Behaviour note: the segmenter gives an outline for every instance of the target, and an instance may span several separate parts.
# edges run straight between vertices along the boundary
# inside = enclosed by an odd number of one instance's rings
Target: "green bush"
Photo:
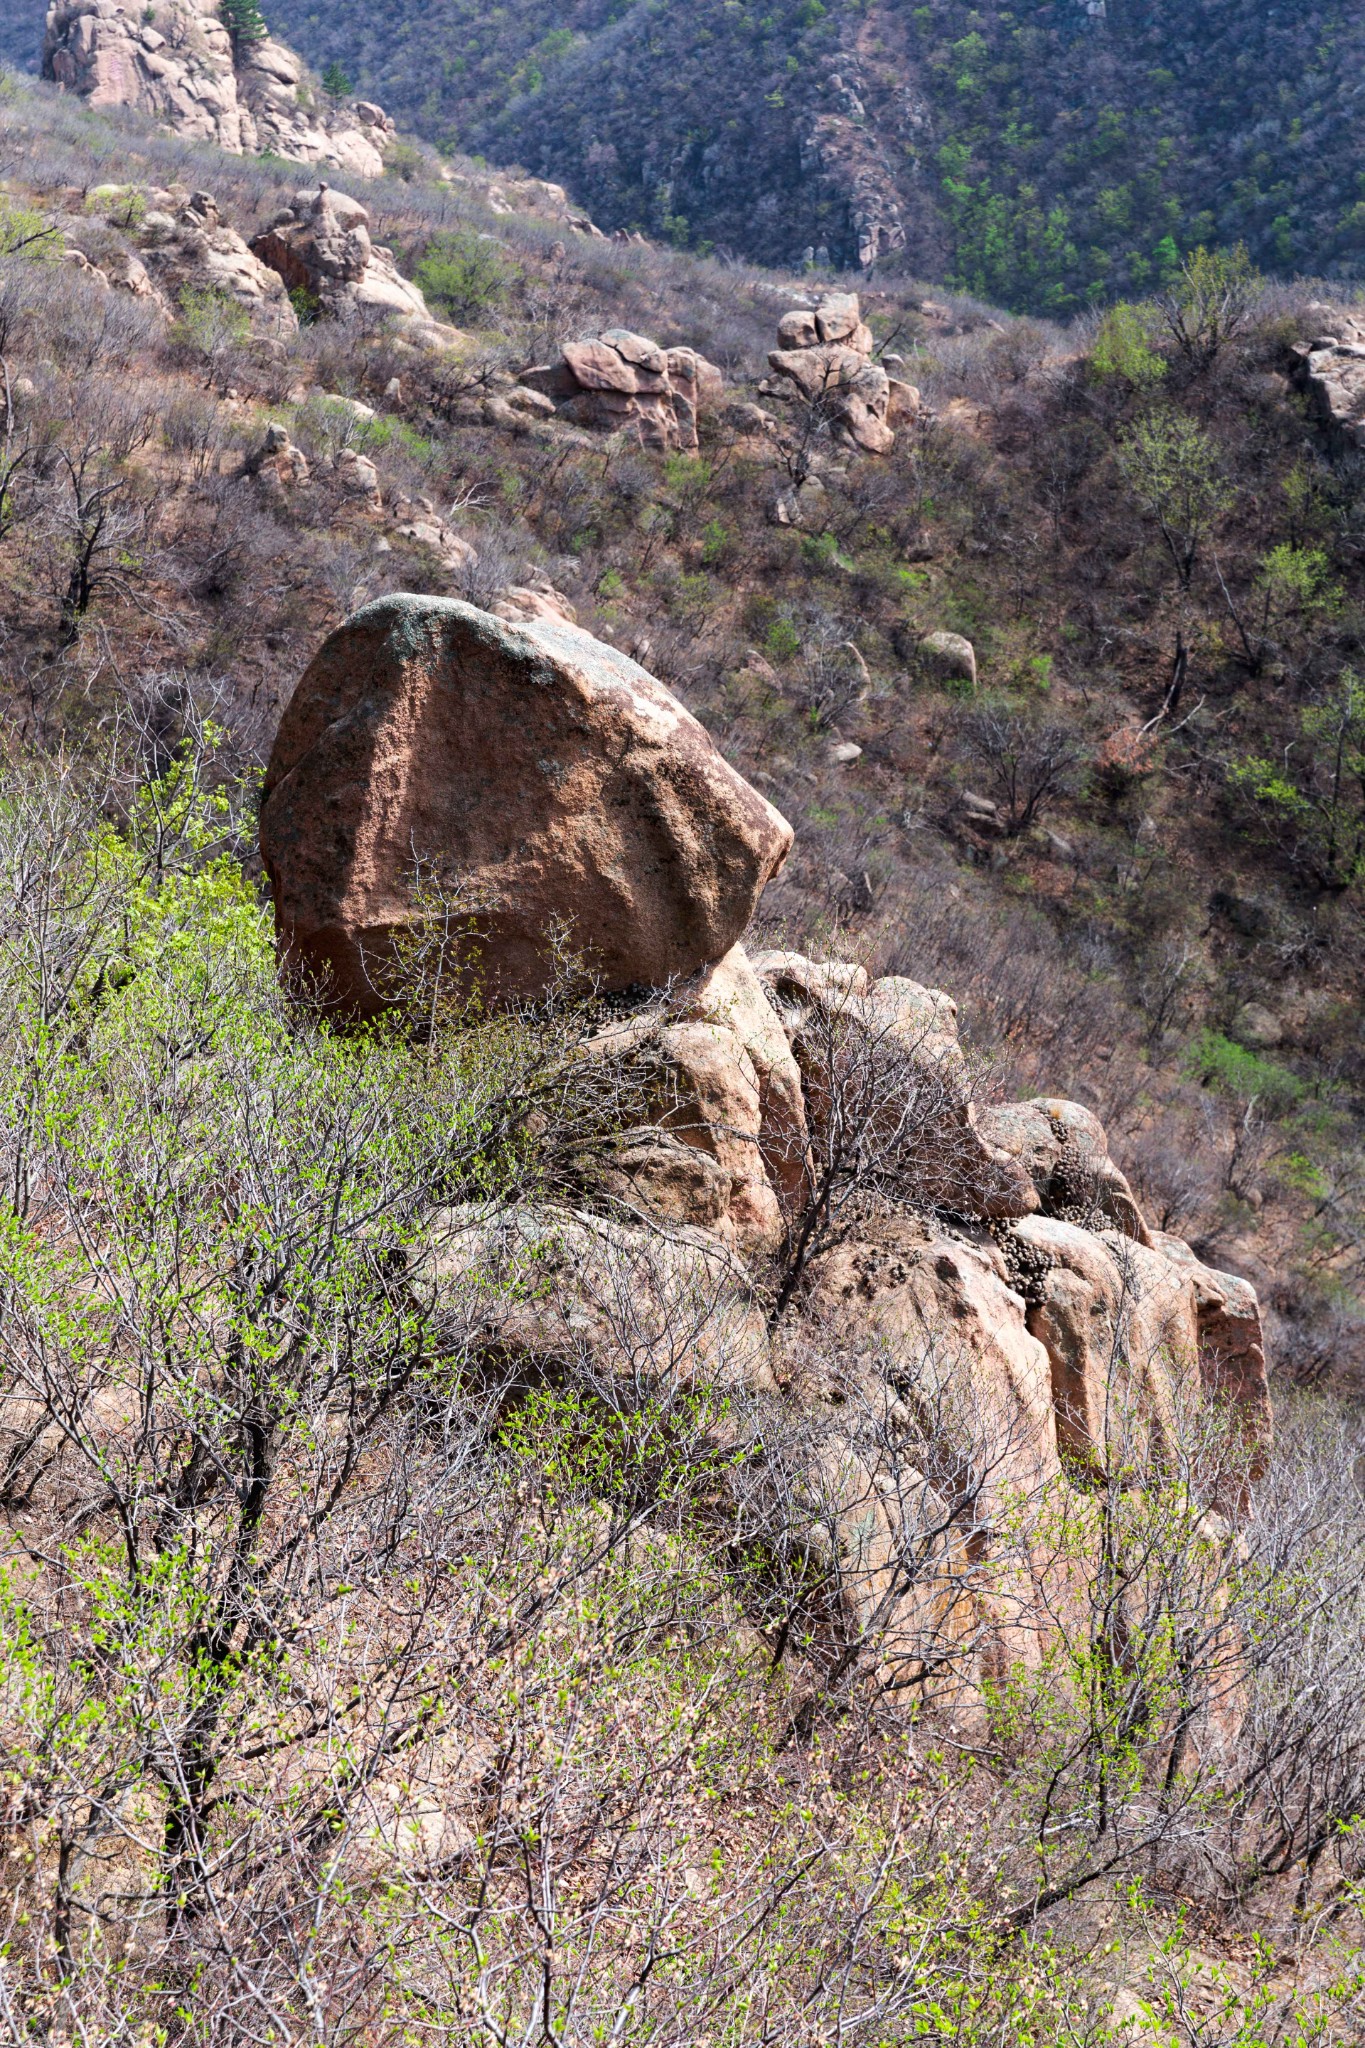
[[[431,306],[458,324],[496,310],[504,301],[517,274],[493,241],[469,227],[443,232],[433,237],[415,272],[416,281]]]

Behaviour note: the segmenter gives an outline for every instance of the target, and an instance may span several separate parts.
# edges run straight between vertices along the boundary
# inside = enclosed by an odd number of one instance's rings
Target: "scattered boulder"
[[[856,294],[828,294],[817,305],[788,312],[779,323],[779,348],[768,355],[770,367],[804,403],[825,409],[835,438],[868,453],[886,454],[894,446],[894,434],[887,421],[891,403],[890,381],[881,365],[872,360],[873,337],[862,319]]]
[[[1256,1001],[1249,1001],[1241,1006],[1233,1020],[1232,1029],[1233,1035],[1241,1044],[1256,1050],[1272,1050],[1284,1043],[1285,1027],[1282,1019],[1265,1005]]]
[[[348,445],[338,450],[332,461],[333,474],[345,495],[361,502],[369,509],[379,511],[382,507],[382,497],[378,469],[373,460]]]
[[[311,470],[306,455],[293,441],[286,427],[272,422],[266,429],[263,441],[248,454],[244,466],[245,475],[269,478],[282,490],[307,484],[310,480]]]
[[[917,657],[922,668],[936,680],[965,682],[974,688],[977,681],[977,666],[975,650],[970,640],[959,634],[947,631],[935,631],[921,638],[917,646]]]
[[[664,349],[645,337],[623,329],[610,329],[598,337],[564,344],[559,362],[529,368],[520,378],[521,386],[548,399],[559,416],[587,428],[627,434],[644,446],[663,451],[693,452],[698,446],[697,422],[703,409],[719,401],[724,387],[720,371],[690,348]]]
[[[260,842],[274,895],[281,956],[290,971],[320,980],[330,1001],[350,1013],[372,1014],[386,1005],[374,973],[416,918],[410,879],[416,860],[442,863],[461,878],[477,908],[482,973],[497,999],[541,995],[556,973],[548,934],[559,923],[606,988],[664,987],[723,959],[747,925],[763,886],[785,859],[793,834],[783,818],[726,764],[705,731],[656,680],[625,655],[567,624],[542,619],[513,626],[455,600],[395,595],[365,607],[328,639],[300,683],[283,717],[265,779]]]
[[[251,243],[251,252],[281,278],[288,290],[307,293],[325,315],[344,318],[382,314],[433,324],[420,288],[400,276],[392,252],[371,242],[368,211],[361,203],[322,182],[317,188],[302,190]]]

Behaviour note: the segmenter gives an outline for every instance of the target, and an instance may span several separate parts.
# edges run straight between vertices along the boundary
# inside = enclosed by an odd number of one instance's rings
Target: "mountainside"
[[[45,79],[0,79],[0,1726],[10,1916],[0,1994],[6,2041],[409,2048],[614,2041],[624,2048],[1261,2048],[1365,2041],[1365,317],[1348,290],[1266,281],[1240,252],[1194,251],[1162,292],[1050,322],[912,281],[899,251],[833,279],[601,230],[556,185],[418,146],[257,32],[229,53],[216,0],[58,0]],[[364,180],[332,166],[337,120],[376,132]],[[736,9],[731,54],[764,44]]]
[[[341,62],[357,83],[430,138],[565,180],[600,221],[784,264],[823,247],[840,266],[898,254],[910,268],[1019,309],[1058,311],[1152,283],[1199,241],[1246,242],[1263,267],[1321,275],[1351,271],[1365,247],[1358,84],[1365,34],[1360,4],[1267,9],[1255,1],[1018,0],[1012,8],[944,0],[775,0],[763,8],[713,0],[673,8],[654,0],[515,0],[491,10],[467,0],[391,0],[321,9],[314,0],[275,0],[270,20],[315,63]]]

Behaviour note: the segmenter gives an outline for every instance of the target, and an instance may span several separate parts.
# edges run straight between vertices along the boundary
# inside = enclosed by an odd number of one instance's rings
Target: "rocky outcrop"
[[[892,394],[890,381],[884,368],[872,359],[873,337],[862,318],[857,294],[829,294],[810,307],[798,307],[784,315],[779,325],[779,348],[769,354],[769,366],[781,381],[776,388],[827,417],[833,438],[869,453],[886,454],[894,445],[894,433],[888,422]]]
[[[1324,321],[1322,332],[1308,343],[1294,350],[1299,380],[1307,394],[1310,405],[1335,442],[1347,449],[1365,448],[1365,322],[1339,308],[1320,306],[1311,309]]]
[[[186,139],[211,142],[233,154],[265,152],[363,177],[380,177],[395,130],[383,110],[367,102],[334,102],[308,85],[300,58],[269,36],[235,49],[215,0],[155,0],[147,7],[117,4],[117,0],[54,0],[48,11],[42,61],[43,75],[95,106],[121,105],[143,110]]]
[[[1092,1111],[1056,1098],[978,1109],[951,997],[907,979],[783,950],[747,954],[738,939],[791,838],[784,821],[725,765],[702,730],[642,668],[560,620],[507,624],[460,603],[396,597],[366,608],[324,646],[287,711],[266,778],[261,835],[286,968],[320,980],[330,1000],[363,1015],[389,999],[379,968],[428,915],[410,888],[418,858],[459,878],[484,988],[497,1000],[539,995],[556,972],[552,933],[563,925],[620,1000],[572,1056],[579,1095],[628,1127],[565,1169],[576,1192],[560,1206],[437,1211],[412,1254],[411,1277],[461,1348],[484,1360],[508,1397],[544,1378],[574,1381],[607,1398],[716,1397],[707,1426],[728,1458],[736,1454],[733,1401],[762,1400],[764,1454],[745,1486],[786,1485],[779,1522],[847,1642],[871,1641],[884,1683],[934,1691],[942,1674],[955,1710],[985,1714],[988,1677],[1040,1660],[1075,1595],[1085,1553],[1056,1547],[1058,1517],[1088,1530],[1095,1490],[1193,1483],[1202,1508],[1235,1514],[1268,1452],[1272,1420],[1255,1292],[1148,1225]],[[1233,1420],[1216,1450],[1213,1414]]]
[[[289,291],[301,292],[325,315],[338,318],[391,317],[436,327],[419,287],[400,276],[392,251],[371,241],[369,212],[361,203],[323,182],[316,188],[302,190],[250,244],[253,255],[279,277]],[[458,338],[453,330],[444,330],[450,339]]]
[[[522,374],[521,385],[550,399],[560,417],[588,428],[621,433],[655,450],[692,452],[698,448],[698,419],[703,409],[720,401],[724,382],[719,370],[691,348],[663,349],[649,339],[624,329],[611,329],[594,338],[565,344],[557,363],[535,366]]]
[[[417,860],[438,864],[461,879],[480,932],[480,971],[500,1000],[540,995],[556,973],[549,936],[559,926],[606,988],[665,987],[723,959],[745,929],[765,882],[784,860],[793,836],[787,823],[725,763],[705,731],[665,689],[629,658],[569,625],[542,619],[514,626],[453,600],[394,596],[363,609],[326,642],[296,690],[283,719],[267,771],[261,831],[283,956],[294,971],[322,978],[332,1002],[366,1014],[384,1006],[375,971],[417,920],[410,879]]]
[[[284,283],[276,273],[256,257],[241,236],[221,220],[213,195],[196,191],[173,213],[154,208],[146,213],[137,230],[141,262],[170,312],[181,310],[187,294],[218,294],[234,301],[249,314],[253,331],[266,336],[297,332],[298,319]]]

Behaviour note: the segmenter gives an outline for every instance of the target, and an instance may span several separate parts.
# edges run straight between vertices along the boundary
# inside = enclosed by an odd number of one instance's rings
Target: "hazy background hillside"
[[[773,0],[763,8],[716,0],[669,8],[655,0],[515,0],[491,9],[474,0],[273,1],[266,15],[317,66],[339,61],[356,83],[429,138],[565,180],[602,222],[787,264],[824,245],[837,263],[856,261],[860,239],[887,251],[903,234],[907,267],[1022,310],[1069,311],[1089,299],[1150,286],[1198,241],[1245,241],[1263,267],[1328,275],[1353,273],[1365,239],[1365,195],[1359,164],[1363,8],[1318,3],[1269,10],[1254,0],[1112,0],[1102,14],[1076,0],[1017,0],[1012,8],[947,0]]]

